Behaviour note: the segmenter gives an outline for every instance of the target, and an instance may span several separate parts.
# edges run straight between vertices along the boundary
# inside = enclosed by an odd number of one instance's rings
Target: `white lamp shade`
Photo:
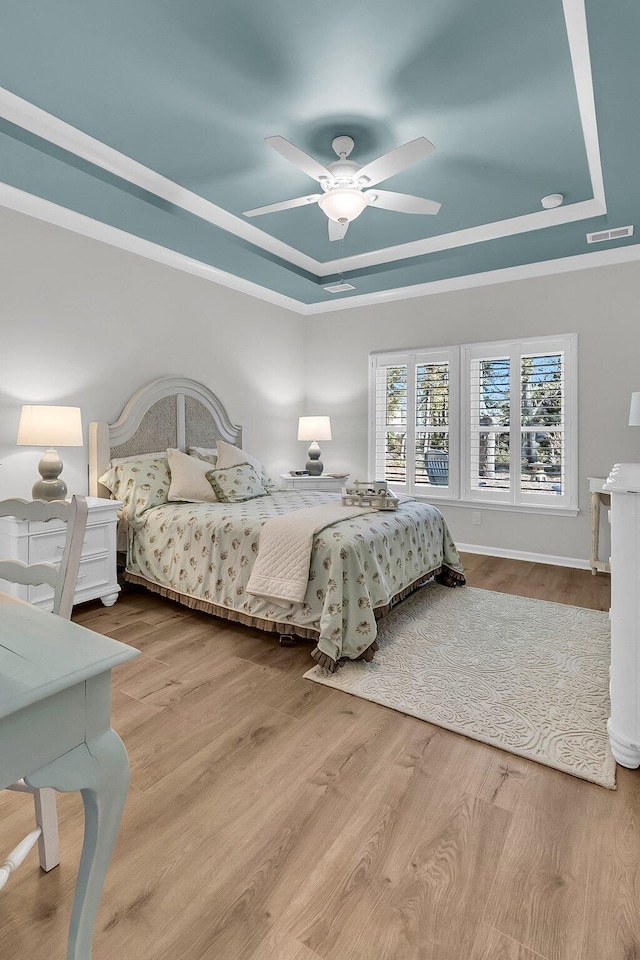
[[[298,433],[298,441],[324,441],[332,439],[331,430],[330,417],[326,416],[310,416],[299,418]]]
[[[27,445],[51,447],[82,446],[83,442],[81,411],[80,407],[37,405],[24,405],[22,409],[17,440],[17,445]]]
[[[318,204],[328,218],[336,222],[346,221],[350,222],[356,219],[368,205],[367,199],[360,191],[353,189],[335,189],[327,192],[319,199]]]
[[[640,426],[640,392],[632,392],[629,419],[629,426]]]

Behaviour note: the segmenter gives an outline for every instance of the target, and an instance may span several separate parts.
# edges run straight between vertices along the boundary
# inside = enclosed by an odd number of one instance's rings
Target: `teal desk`
[[[22,778],[32,787],[50,787],[62,792],[81,790],[85,813],[85,835],[77,881],[68,942],[67,960],[90,960],[92,936],[101,893],[119,827],[129,785],[129,763],[123,743],[110,726],[111,669],[141,654],[133,648],[0,593],[0,789]],[[9,886],[2,896],[11,896]]]

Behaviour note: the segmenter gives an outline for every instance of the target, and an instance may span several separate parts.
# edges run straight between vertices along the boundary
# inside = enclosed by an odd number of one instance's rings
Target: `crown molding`
[[[347,297],[315,304],[307,304],[141,238],[0,182],[0,207],[4,207],[156,262],[221,285],[296,313],[307,316],[425,296],[531,278],[640,260],[640,244],[634,244],[552,260],[522,265],[367,294]]]
[[[584,0],[562,0],[579,108],[594,199],[407,243],[322,263],[274,237],[21,98],[0,87],[0,116],[40,137],[177,206],[320,279],[342,271],[365,270],[369,267],[607,214],[600,156]],[[532,277],[640,259],[639,246],[635,245],[420,284],[368,294],[343,297],[319,303],[307,304],[39,197],[0,182],[0,205],[233,289],[300,314],[310,315]]]
[[[478,226],[451,233],[326,262],[321,265],[321,276],[367,268],[373,266],[527,232],[607,214],[601,162],[584,0],[562,0],[583,135],[593,195],[593,199]]]
[[[607,212],[606,206],[598,200],[592,199],[572,204],[462,230],[432,238],[416,241],[346,258],[328,262],[322,265],[322,276],[331,276],[337,273],[347,273],[413,257],[423,256],[441,251],[511,236],[603,215]]]
[[[219,284],[295,312],[300,312],[301,302],[192,258],[49,201],[0,182],[0,207],[4,207],[145,258]]]
[[[607,250],[521,265],[398,288],[363,295],[346,297],[335,301],[306,305],[302,312],[306,315],[313,315],[425,296],[515,281],[632,262],[640,260],[640,243]]]
[[[593,195],[593,199],[549,210],[541,210],[525,215],[338,259],[321,262],[161,175],[5,89],[0,87],[0,116],[28,131],[246,241],[321,279],[339,272],[348,272],[464,246],[603,215],[607,213],[601,165],[584,0],[562,0],[575,84]]]
[[[316,274],[320,263],[307,255],[149,168],[5,89],[0,86],[0,116],[8,121],[94,165],[214,225],[311,273]]]

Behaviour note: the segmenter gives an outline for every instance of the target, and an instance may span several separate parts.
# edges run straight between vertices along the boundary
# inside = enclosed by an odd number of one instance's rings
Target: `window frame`
[[[406,484],[389,483],[394,490],[420,499],[435,500],[461,506],[469,506],[520,512],[545,513],[576,516],[578,512],[578,425],[577,334],[480,342],[455,346],[372,352],[370,356],[369,401],[369,470],[371,479],[375,479],[377,435],[376,408],[376,373],[381,367],[407,365]],[[521,490],[521,448],[522,440],[521,417],[521,361],[523,356],[563,353],[564,361],[563,423],[564,493],[529,492]],[[510,382],[510,486],[507,492],[472,488],[471,463],[471,365],[473,361],[489,359],[509,356],[511,377]],[[438,363],[449,362],[449,482],[447,486],[415,484],[416,392],[416,368],[421,363]]]

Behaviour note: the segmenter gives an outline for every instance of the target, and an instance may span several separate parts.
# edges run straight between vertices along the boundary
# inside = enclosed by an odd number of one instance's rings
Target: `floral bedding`
[[[339,498],[333,493],[286,491],[236,503],[169,503],[146,510],[129,529],[127,574],[197,601],[237,614],[234,619],[276,622],[285,625],[284,633],[296,627],[319,634],[317,650],[335,663],[344,658],[357,659],[374,644],[377,632],[375,612],[432,571],[442,571],[464,584],[460,559],[442,514],[434,506],[411,499],[404,500],[396,511],[371,513],[334,523],[315,535],[308,585],[304,602],[285,608],[247,594],[246,587],[257,554],[261,527],[270,517]]]

